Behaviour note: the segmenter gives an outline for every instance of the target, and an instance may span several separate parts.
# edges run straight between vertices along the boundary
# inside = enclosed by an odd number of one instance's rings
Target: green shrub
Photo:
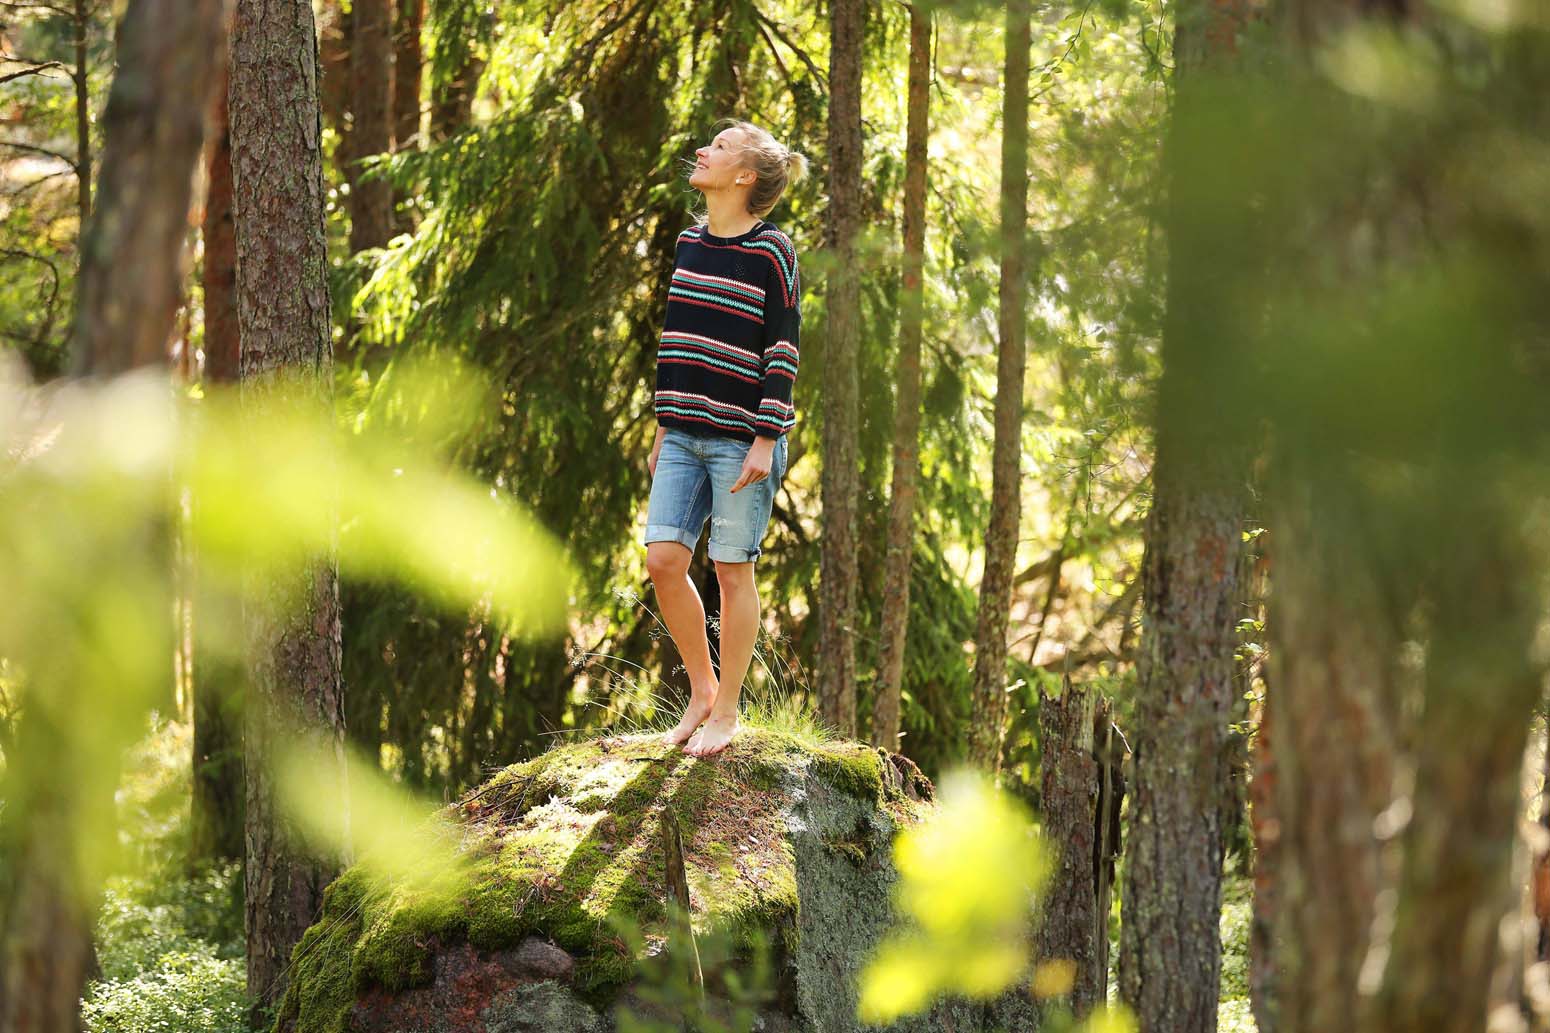
[[[107,879],[93,929],[100,974],[87,987],[81,1004],[86,1033],[247,1033],[247,1008],[240,862],[217,863],[191,874],[184,870],[187,844],[189,725],[152,714],[146,733],[133,749],[117,797],[121,857],[127,870]]]
[[[1252,922],[1252,881],[1242,876],[1227,874],[1224,881],[1222,906],[1219,926],[1222,945],[1222,962],[1219,998],[1218,1033],[1256,1033],[1257,1028],[1250,1009],[1248,973],[1250,931]],[[1226,867],[1230,873],[1237,867],[1229,863]]]
[[[164,953],[153,967],[138,975],[92,983],[81,1005],[86,1033],[247,1033],[247,1004],[244,960],[218,957],[196,940],[193,950]]]

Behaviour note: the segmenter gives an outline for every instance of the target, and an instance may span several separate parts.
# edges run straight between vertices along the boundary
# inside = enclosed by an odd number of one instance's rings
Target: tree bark
[[[1211,1033],[1216,1029],[1221,958],[1219,924],[1229,772],[1229,729],[1238,683],[1234,676],[1241,537],[1248,432],[1242,408],[1224,394],[1219,373],[1250,328],[1236,321],[1240,308],[1222,304],[1253,260],[1238,239],[1225,239],[1215,222],[1199,218],[1213,204],[1240,204],[1239,194],[1213,198],[1222,182],[1198,174],[1218,145],[1212,97],[1196,84],[1196,75],[1231,58],[1245,1],[1181,6],[1175,40],[1175,108],[1167,144],[1169,268],[1162,348],[1163,369],[1157,395],[1153,504],[1148,517],[1143,582],[1144,616],[1134,723],[1134,776],[1120,958],[1120,996],[1136,1015],[1143,1033]]]
[[[88,31],[91,15],[87,0],[74,0],[73,19],[75,35],[73,42],[75,62],[71,77],[74,89],[77,145],[76,170],[78,185],[78,202],[80,226],[89,224],[92,207],[92,163],[90,94],[88,68]]]
[[[1531,569],[1531,547],[1521,539],[1521,516],[1481,508],[1457,520],[1451,578],[1436,593],[1437,611],[1426,669],[1425,695],[1416,745],[1412,817],[1403,834],[1403,858],[1384,979],[1366,1030],[1415,1030],[1430,1033],[1473,1033],[1484,1027],[1501,920],[1509,909],[1509,875],[1519,800],[1519,776],[1532,713],[1542,691],[1543,667],[1532,659],[1542,604]]]
[[[1006,45],[1003,93],[1003,135],[1001,181],[1001,267],[998,322],[999,337],[991,515],[987,535],[975,641],[974,682],[974,717],[967,735],[970,761],[998,775],[1007,705],[1006,680],[1007,635],[1020,522],[1021,440],[1026,352],[1028,141],[1028,88],[1031,35],[1028,0],[1009,0],[1006,9]]]
[[[395,152],[421,147],[421,98],[423,67],[421,39],[426,0],[398,0],[395,26],[392,112],[394,119],[393,148]],[[396,212],[396,232],[408,233],[414,230],[414,215],[404,194],[400,193],[393,199]]]
[[[1275,679],[1266,676],[1265,700],[1258,709],[1251,755],[1252,774],[1249,789],[1249,808],[1254,850],[1252,913],[1249,948],[1249,984],[1251,1008],[1258,1033],[1280,1033],[1280,981],[1273,937],[1281,910],[1280,885],[1284,863],[1281,855],[1282,827],[1276,800],[1281,775],[1277,756],[1281,753],[1280,734],[1268,697],[1277,690]]]
[[[894,751],[900,750],[901,696],[909,614],[910,578],[914,539],[913,529],[918,477],[918,444],[920,417],[920,363],[923,305],[923,267],[926,215],[927,157],[932,14],[912,3],[904,196],[904,263],[900,321],[900,340],[895,381],[895,419],[892,476],[881,621],[881,650],[872,724],[872,743]]]
[[[90,221],[82,243],[79,295],[72,353],[77,375],[111,376],[145,365],[164,364],[170,330],[180,299],[186,264],[185,245],[193,187],[192,177],[204,140],[207,96],[215,74],[225,8],[221,0],[176,4],[160,0],[133,0],[117,31],[119,62],[104,117],[106,136],[97,213]]]
[[[828,336],[824,349],[823,462],[821,484],[824,531],[820,557],[819,626],[817,686],[820,717],[839,735],[850,739],[856,735],[857,703],[854,631],[858,579],[857,500],[860,493],[858,448],[859,342],[861,326],[859,273],[856,267],[856,241],[861,225],[861,73],[865,7],[859,0],[832,0],[830,7],[831,44],[829,129],[830,189],[828,248],[834,259],[829,271],[827,313]]]
[[[1354,544],[1349,552],[1337,552],[1325,530],[1352,523],[1326,495],[1278,488],[1274,493],[1271,551],[1276,560],[1269,623],[1273,638],[1266,721],[1274,735],[1276,764],[1269,799],[1274,830],[1266,867],[1275,895],[1273,959],[1277,982],[1270,1003],[1278,1029],[1317,1030],[1347,1025],[1364,1004],[1358,988],[1379,890],[1384,884],[1382,843],[1375,831],[1377,819],[1391,801],[1395,774],[1394,655],[1399,636],[1360,555],[1378,543]]]
[[[1039,710],[1042,838],[1055,856],[1050,884],[1041,904],[1043,915],[1036,941],[1037,962],[1068,961],[1074,965],[1074,979],[1065,1003],[1078,1020],[1106,997],[1107,893],[1103,895],[1101,912],[1098,858],[1099,809],[1102,786],[1101,770],[1095,747],[1098,696],[1090,689],[1075,686],[1067,677],[1059,697],[1042,697]]]
[[[391,152],[394,123],[392,115],[393,79],[393,0],[353,0],[351,15],[350,62],[350,108],[353,121],[347,138],[349,162],[345,165],[345,177],[349,184],[350,252],[385,246],[393,232],[393,192],[390,184],[379,177],[363,181],[358,163],[362,158]]]
[[[331,409],[332,356],[324,226],[324,191],[318,75],[318,45],[310,3],[305,0],[238,0],[233,36],[230,108],[235,201],[242,391],[245,404],[256,406],[279,385],[310,391],[321,409]],[[317,915],[324,887],[337,870],[333,860],[310,855],[278,800],[271,766],[278,749],[310,736],[342,749],[344,723],[340,669],[339,601],[335,560],[331,551],[277,584],[252,577],[245,612],[250,675],[246,736],[246,913],[248,986],[255,999],[254,1020],[285,991],[285,964],[295,943]],[[338,772],[323,772],[323,793],[342,787]]]
[[[1147,624],[1138,663],[1138,697],[1135,717],[1134,778],[1120,966],[1122,997],[1136,1013],[1144,1033],[1215,1031],[1221,958],[1219,932],[1227,727],[1232,703],[1236,548],[1241,528],[1237,500],[1227,491],[1206,491],[1168,484],[1165,463],[1189,461],[1160,440],[1155,474],[1158,484],[1151,520],[1144,577]]]
[[[221,659],[200,652],[193,669],[193,757],[191,777],[190,861],[194,866],[213,859],[240,860],[243,854],[243,793],[240,675]],[[212,103],[214,111],[206,153],[207,181],[203,218],[204,376],[209,383],[235,385],[239,377],[240,343],[236,304],[236,253],[228,108],[229,70],[223,65]],[[190,505],[197,507],[201,500],[193,498]]]
[[[326,0],[320,5],[319,22],[320,100],[325,125],[336,133],[335,167],[342,167],[348,155],[347,135],[349,131],[350,53],[351,49],[350,16],[340,8],[340,0]]]

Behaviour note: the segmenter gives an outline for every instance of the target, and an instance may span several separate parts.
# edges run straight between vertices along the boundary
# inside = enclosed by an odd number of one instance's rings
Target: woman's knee
[[[724,594],[739,591],[751,591],[755,589],[754,570],[754,561],[733,562],[714,560],[717,578]]]
[[[679,542],[660,541],[648,543],[646,564],[649,576],[655,581],[680,578],[686,575],[693,553]]]

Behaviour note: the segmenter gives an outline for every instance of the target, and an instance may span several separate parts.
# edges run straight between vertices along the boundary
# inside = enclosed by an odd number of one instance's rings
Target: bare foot
[[[715,714],[709,717],[686,747],[685,752],[695,756],[709,756],[724,750],[741,728],[736,712],[729,714]]]
[[[662,741],[665,745],[673,746],[685,743],[710,713],[715,699],[715,689],[702,692],[698,690],[691,691],[691,698],[680,721],[673,729],[662,736]]]

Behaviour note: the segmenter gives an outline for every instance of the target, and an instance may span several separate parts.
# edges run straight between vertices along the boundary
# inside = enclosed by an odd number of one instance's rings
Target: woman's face
[[[735,127],[729,127],[717,135],[711,143],[696,150],[697,165],[689,177],[689,184],[703,192],[714,190],[737,190],[750,186],[755,175],[751,170],[739,167],[741,132]]]

